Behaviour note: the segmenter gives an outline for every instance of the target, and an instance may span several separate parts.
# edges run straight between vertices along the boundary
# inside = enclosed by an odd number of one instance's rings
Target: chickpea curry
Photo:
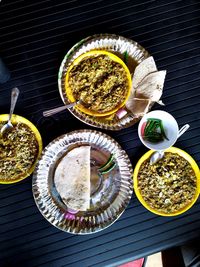
[[[156,163],[150,166],[150,161],[146,160],[141,166],[138,175],[138,188],[143,198],[148,205],[152,208],[160,212],[167,214],[176,212],[182,209],[191,203],[195,195],[196,191],[196,187],[197,180],[193,169],[189,162],[184,158],[179,155],[174,153],[166,152],[164,157]]]
[[[74,65],[69,74],[69,85],[76,100],[81,100],[83,104],[87,109],[100,113],[108,112],[119,106],[125,99],[127,94],[128,86],[129,88],[127,75],[125,70],[121,64],[113,60],[106,55],[94,55],[83,59],[76,65]]]
[[[38,154],[38,143],[36,139],[35,135],[30,128],[26,125],[22,123],[18,123],[13,125],[14,126],[11,130],[0,136],[0,180],[14,180],[21,176],[30,170],[36,159]],[[0,130],[4,124],[5,123],[0,123]]]

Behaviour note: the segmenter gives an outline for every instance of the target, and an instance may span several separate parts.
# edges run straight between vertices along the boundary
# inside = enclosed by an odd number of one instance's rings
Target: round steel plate
[[[148,52],[142,47],[138,43],[124,37],[112,34],[100,34],[96,35],[90,36],[82,40],[73,46],[66,55],[63,60],[60,67],[58,77],[58,85],[60,94],[64,104],[69,104],[69,101],[65,92],[65,79],[66,73],[70,65],[77,57],[86,52],[97,49],[110,51],[118,56],[125,62],[129,69],[132,75],[136,66],[149,56]],[[83,122],[89,125],[100,128],[104,129],[113,130],[118,130],[129,127],[137,122],[139,118],[130,112],[120,120],[114,113],[112,116],[104,117],[97,117],[88,115],[82,112],[75,108],[72,108],[68,110],[77,118]]]
[[[37,206],[42,214],[51,224],[64,231],[77,234],[90,234],[102,230],[110,225],[121,215],[128,204],[131,197],[133,188],[132,173],[133,173],[130,161],[125,151],[121,148],[117,142],[107,135],[100,132],[89,130],[80,130],[71,132],[60,137],[51,142],[44,150],[41,158],[36,167],[33,177],[33,182],[32,186],[34,198]],[[91,186],[90,209],[84,212],[80,211],[74,214],[74,212],[69,210],[60,197],[56,189],[54,182],[54,173],[60,159],[72,149],[84,145],[91,145]],[[97,168],[103,164],[108,158],[110,154],[113,154],[116,165],[112,171],[106,174],[98,175]]]

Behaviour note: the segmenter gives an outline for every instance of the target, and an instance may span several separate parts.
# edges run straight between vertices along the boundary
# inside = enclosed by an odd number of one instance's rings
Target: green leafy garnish
[[[126,50],[124,53],[124,60],[123,60],[125,63],[126,65],[128,61],[128,52]]]
[[[143,132],[143,138],[148,141],[154,143],[160,142],[164,140],[165,139],[169,140],[166,135],[164,129],[162,121],[159,119],[152,118],[148,118]]]
[[[106,169],[102,171],[100,171],[101,174],[105,174],[111,172],[109,171],[113,170],[116,165],[115,161],[114,163],[113,161],[112,164]]]
[[[113,170],[116,165],[116,163],[114,161],[114,156],[112,153],[109,158],[105,164],[104,164],[99,168],[98,169],[98,170],[100,174],[104,174],[108,173],[112,170]]]
[[[114,155],[112,153],[106,163],[102,165],[102,166],[97,169],[100,171],[102,171],[106,169],[110,164],[113,160],[114,159]]]

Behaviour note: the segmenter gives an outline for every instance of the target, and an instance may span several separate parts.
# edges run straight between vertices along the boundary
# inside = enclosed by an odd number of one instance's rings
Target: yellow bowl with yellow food
[[[37,162],[41,154],[42,150],[42,141],[41,136],[37,128],[28,120],[18,115],[13,114],[11,121],[14,127],[9,131],[6,132],[2,135],[0,135],[0,184],[9,184],[18,182],[24,179],[30,175],[34,170]],[[8,114],[0,115],[0,129],[8,120]]]
[[[198,198],[200,190],[200,173],[198,165],[190,155],[181,149],[175,147],[171,147],[166,150],[163,158],[153,165],[150,165],[149,160],[152,155],[155,151],[150,150],[142,156],[136,165],[133,176],[135,193],[138,199],[144,207],[153,213],[163,216],[175,216],[183,213],[192,207]]]
[[[129,97],[132,85],[132,81],[130,71],[126,65],[119,57],[112,53],[104,50],[92,50],[94,51],[87,52],[81,55],[73,61],[67,71],[65,79],[65,92],[69,102],[81,101],[81,103],[77,104],[75,108],[86,114],[94,116],[107,116],[112,114],[125,105],[125,103]]]

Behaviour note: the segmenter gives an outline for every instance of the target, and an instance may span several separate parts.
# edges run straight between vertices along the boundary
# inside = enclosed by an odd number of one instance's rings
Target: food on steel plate
[[[90,154],[91,146],[81,146],[75,148],[70,151],[62,158],[57,167],[55,171],[54,180],[56,188],[60,196],[67,207],[73,210],[84,211],[90,208],[90,174],[91,176],[90,169]]]

